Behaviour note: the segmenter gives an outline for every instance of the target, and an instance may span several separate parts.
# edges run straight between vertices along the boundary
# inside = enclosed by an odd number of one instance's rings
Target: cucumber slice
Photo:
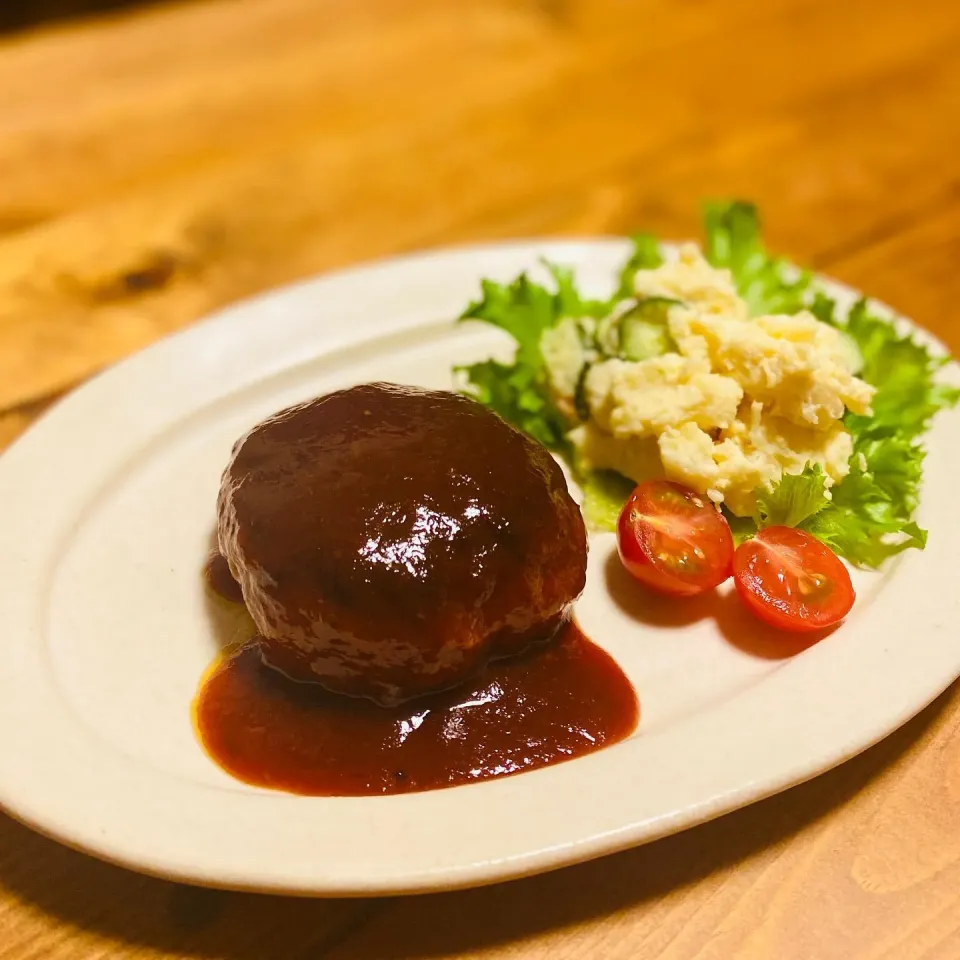
[[[591,411],[587,400],[585,387],[586,379],[592,364],[588,363],[584,363],[580,371],[577,381],[574,393],[574,409],[580,421],[585,422],[590,419]]]
[[[673,345],[668,330],[662,324],[629,317],[629,322],[625,322],[622,332],[621,351],[622,358],[631,361],[641,361],[659,356],[670,351]]]
[[[652,297],[639,302],[631,311],[621,317],[619,352],[621,357],[629,361],[642,361],[677,349],[667,326],[668,310],[681,301],[660,297]]]
[[[623,314],[615,312],[603,317],[597,322],[595,340],[596,348],[603,357],[608,358],[618,357],[620,353],[620,325]]]

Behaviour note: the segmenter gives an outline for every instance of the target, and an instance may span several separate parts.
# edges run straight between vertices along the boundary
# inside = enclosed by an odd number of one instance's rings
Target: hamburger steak
[[[568,493],[563,472],[547,451],[478,403],[455,394],[375,382],[339,391],[277,413],[238,441],[222,479],[218,502],[218,543],[262,637],[262,659],[295,680],[318,682],[331,691],[370,698],[387,706],[467,680],[490,659],[515,653],[556,633],[585,584],[587,541],[581,512]]]

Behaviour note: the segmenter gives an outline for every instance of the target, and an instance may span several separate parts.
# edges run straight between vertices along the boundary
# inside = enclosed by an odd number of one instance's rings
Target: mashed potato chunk
[[[844,349],[839,332],[805,312],[790,316],[772,316],[743,320],[700,314],[688,309],[671,311],[670,330],[682,353],[706,357],[712,370],[732,378],[741,385],[745,394],[770,406],[773,411],[799,425],[825,426],[841,417],[847,408],[861,414],[868,412],[874,389],[849,372],[849,354]]]
[[[594,365],[587,374],[585,386],[587,401],[597,425],[617,438],[658,436],[664,429],[690,422],[705,430],[725,428],[733,423],[744,392],[735,379],[713,373],[706,363],[673,353],[638,362],[613,359]]]
[[[636,482],[652,479],[662,479],[665,475],[657,438],[630,437],[619,440],[589,421],[572,432],[570,438],[577,452],[579,468],[587,470],[614,470]]]
[[[746,416],[738,421],[716,441],[693,424],[666,430],[660,435],[658,444],[665,475],[707,495],[716,502],[725,502],[736,515],[745,516],[752,514],[755,507],[755,491],[779,480],[784,473],[800,473],[808,463],[820,463],[830,484],[843,480],[849,469],[848,463],[852,452],[852,437],[838,420],[827,430],[799,427],[787,420],[764,411],[761,403],[753,402]]]

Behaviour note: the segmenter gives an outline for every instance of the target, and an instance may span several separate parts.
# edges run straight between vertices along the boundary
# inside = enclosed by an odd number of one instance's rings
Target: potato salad
[[[809,463],[821,466],[827,490],[847,475],[854,442],[842,419],[847,410],[868,416],[875,389],[857,376],[861,361],[855,343],[841,331],[817,319],[810,312],[752,317],[728,270],[710,266],[695,245],[685,245],[676,260],[634,274],[634,295],[605,318],[565,318],[542,334],[541,347],[555,404],[570,415],[580,406],[587,416],[568,434],[582,470],[611,469],[636,482],[660,476],[676,480],[745,518],[756,510],[756,491],[779,482],[784,474],[801,474]]]

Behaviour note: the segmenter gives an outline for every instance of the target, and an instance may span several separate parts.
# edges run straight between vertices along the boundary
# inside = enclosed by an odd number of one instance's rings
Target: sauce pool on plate
[[[304,795],[355,796],[413,792],[473,782],[529,770],[581,756],[628,737],[638,723],[639,707],[634,688],[614,660],[570,622],[553,641],[514,658],[492,662],[470,683],[393,708],[384,708],[368,700],[328,693],[316,684],[294,682],[262,663],[258,637],[224,652],[204,679],[194,705],[194,720],[202,745],[219,766],[242,782]]]

